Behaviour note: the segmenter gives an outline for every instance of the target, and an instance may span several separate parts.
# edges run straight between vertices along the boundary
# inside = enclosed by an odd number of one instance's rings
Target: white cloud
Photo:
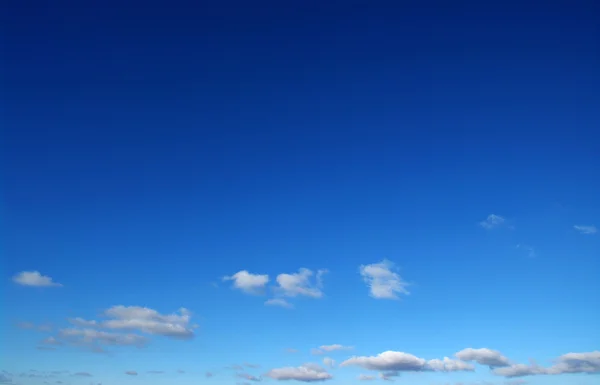
[[[574,229],[578,231],[582,234],[586,234],[589,235],[597,233],[597,229],[595,226],[591,225],[588,226],[584,225],[576,225],[575,224]]]
[[[280,307],[289,308],[289,309],[293,308],[293,305],[286,300],[282,298],[274,298],[267,300],[264,304],[267,306],[276,306]]]
[[[497,368],[493,370],[494,374],[508,378],[519,377],[538,375],[553,375],[582,373],[595,374],[600,373],[600,351],[591,351],[593,352],[573,353],[568,353],[559,357],[551,367],[543,367],[533,362],[529,365],[525,364],[515,364],[508,366]]]
[[[340,351],[351,350],[354,348],[351,346],[346,346],[339,344],[334,344],[330,345],[323,345],[318,348],[311,349],[311,354],[316,355],[320,355],[329,352]]]
[[[70,318],[69,317],[68,322],[76,326],[81,327],[96,327],[98,326],[98,322],[94,320],[86,320],[82,318],[78,317],[74,318]]]
[[[402,372],[435,371],[447,372],[460,371],[473,371],[473,366],[465,362],[450,359],[446,357],[442,360],[436,359],[430,360],[426,360],[407,353],[394,351],[387,351],[374,356],[355,356],[341,363],[340,366],[358,366],[370,370],[378,371],[383,373],[385,377],[392,377]]]
[[[262,378],[254,376],[248,373],[237,373],[237,377],[245,379],[251,381],[256,382],[260,382]]]
[[[287,348],[284,350],[288,353],[295,354],[293,353],[298,353],[298,350],[293,348]]]
[[[523,385],[527,383],[528,382],[520,379],[516,379],[518,380],[513,380],[507,381],[503,384],[507,385]]]
[[[528,257],[533,258],[534,258],[538,255],[537,254],[534,247],[524,244],[520,244],[522,243],[518,244],[517,244],[516,248],[524,250],[527,252]]]
[[[360,374],[357,379],[361,381],[371,381],[376,379],[376,377],[371,375],[361,374]]]
[[[252,274],[245,270],[243,270],[238,272],[231,276],[222,277],[224,281],[233,281],[233,287],[242,291],[246,293],[256,295],[263,294],[267,283],[269,282],[269,276],[267,275]]]
[[[51,336],[41,341],[41,344],[46,345],[51,345],[58,346],[63,345],[63,342],[58,340],[54,337]]]
[[[600,351],[592,351],[594,352],[574,353],[568,353],[563,355],[558,358],[556,364],[552,367],[550,369],[551,374],[572,373],[600,373]]]
[[[547,369],[537,365],[513,364],[513,365],[496,368],[492,371],[495,375],[503,376],[509,378],[516,377],[520,377],[534,375],[548,374]]]
[[[388,371],[384,372],[380,372],[378,377],[385,381],[394,381],[394,377],[397,377],[401,374],[397,371]]]
[[[325,369],[315,364],[305,364],[298,367],[286,367],[273,369],[268,372],[266,376],[276,380],[286,381],[287,380],[293,380],[305,382],[315,382],[328,380],[334,378]]]
[[[461,360],[466,361],[475,361],[481,365],[493,367],[498,367],[507,366],[511,364],[510,360],[504,356],[498,351],[485,348],[475,349],[471,348],[467,348],[460,351],[454,355]]]
[[[358,366],[369,370],[384,371],[421,371],[426,364],[426,360],[417,357],[407,353],[392,351],[387,351],[374,356],[355,356],[345,361],[340,364],[341,367],[350,366]]]
[[[126,371],[125,374],[128,375],[133,376],[137,376],[138,374],[138,372],[136,371]]]
[[[68,328],[60,330],[59,335],[60,339],[75,345],[88,345],[99,344],[117,346],[131,346],[142,347],[146,345],[148,341],[146,337],[135,334],[123,334],[107,332],[93,329],[84,329]]]
[[[370,288],[370,294],[373,298],[380,299],[399,299],[398,295],[401,294],[408,295],[409,291],[405,288],[409,285],[403,281],[399,274],[394,271],[394,264],[387,260],[383,260],[382,262],[368,265],[360,265],[360,273],[364,280]]]
[[[114,319],[107,320],[101,323],[101,327],[116,330],[136,330],[148,334],[180,339],[188,339],[193,337],[196,325],[190,325],[191,317],[191,312],[185,308],[181,308],[178,314],[173,314],[163,315],[153,309],[136,306],[125,306],[119,305],[111,308],[105,311],[105,315]]]
[[[297,273],[289,274],[282,273],[277,276],[276,281],[278,285],[275,289],[278,294],[283,296],[290,297],[305,296],[315,298],[320,298],[323,296],[322,287],[322,277],[328,270],[322,269],[317,271],[316,276],[311,270],[301,267]],[[314,274],[316,278],[312,279]]]
[[[492,214],[490,214],[485,220],[480,222],[479,225],[482,227],[486,229],[492,229],[500,226],[504,224],[506,220],[502,217],[498,215]]]
[[[249,363],[245,362],[243,365],[249,368],[260,368],[260,365],[258,364]]]
[[[328,367],[331,368],[333,368],[335,365],[336,361],[331,358],[327,357],[323,358],[323,364]]]
[[[39,271],[24,271],[17,274],[13,277],[13,281],[18,284],[23,286],[40,287],[59,287],[63,285],[53,281],[52,277],[42,275]]]
[[[468,371],[474,371],[474,366],[466,362],[459,360],[455,360],[445,357],[442,360],[436,359],[429,360],[427,363],[426,368],[432,371],[443,372]]]
[[[35,324],[31,322],[23,321],[25,322],[21,322],[17,323],[17,326],[18,328],[28,330],[33,329],[35,328]]]

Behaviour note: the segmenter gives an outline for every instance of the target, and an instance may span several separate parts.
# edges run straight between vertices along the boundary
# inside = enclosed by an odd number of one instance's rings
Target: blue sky
[[[344,384],[389,381],[414,384],[597,385],[600,362],[599,302],[600,148],[598,7],[591,1],[554,2],[550,5],[479,2],[266,2],[214,4],[85,3],[21,1],[9,4],[3,24],[7,27],[2,148],[2,282],[0,382],[13,385],[234,384],[293,382]]]

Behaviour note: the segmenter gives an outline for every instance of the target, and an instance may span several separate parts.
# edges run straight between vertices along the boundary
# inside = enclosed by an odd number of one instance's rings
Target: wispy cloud
[[[282,298],[274,298],[268,300],[263,303],[267,306],[274,306],[286,308],[290,309],[294,306],[286,300]]]
[[[501,216],[494,214],[490,214],[486,219],[480,222],[479,221],[479,226],[489,230],[492,229],[496,228],[504,224],[505,223],[505,219]]]
[[[574,225],[573,228],[582,234],[584,234],[589,235],[598,233],[597,232],[597,228],[593,225]]]
[[[408,284],[402,280],[400,276],[395,270],[395,266],[391,261],[383,260],[382,262],[373,264],[360,266],[360,273],[363,279],[370,289],[370,296],[377,299],[390,299],[395,300],[399,299],[399,295],[407,295],[410,293],[407,289]]]
[[[316,355],[320,355],[337,351],[346,351],[351,350],[354,348],[351,346],[346,346],[339,344],[333,344],[331,345],[323,345],[317,348],[315,348],[311,350],[311,354]]]
[[[531,246],[524,244],[520,244],[522,243],[518,244],[517,244],[516,248],[518,249],[525,250],[527,253],[528,257],[533,258],[535,258],[537,255],[535,248],[534,248]]]
[[[13,276],[13,282],[23,286],[38,287],[59,287],[63,286],[63,285],[54,281],[51,277],[42,275],[39,271],[23,271]]]
[[[73,374],[74,376],[85,377],[92,377],[93,375],[91,373],[87,372],[77,372]]]

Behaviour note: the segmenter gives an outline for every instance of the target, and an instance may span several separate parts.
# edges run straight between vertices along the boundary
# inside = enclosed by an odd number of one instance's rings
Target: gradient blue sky
[[[194,3],[14,1],[5,12],[2,160],[2,294],[0,382],[19,385],[66,384],[78,385],[243,384],[255,378],[273,384],[288,376],[337,384],[360,384],[359,376],[399,371],[389,379],[409,384],[474,384],[599,385],[598,375],[566,372],[600,372],[599,249],[600,201],[600,15],[597,1],[523,2],[382,2],[376,1],[198,2]],[[474,371],[435,371],[431,358],[474,366]],[[501,375],[532,359],[538,364],[523,369],[538,374],[514,378]],[[315,356],[310,349],[336,344],[353,347]],[[393,354],[384,368],[375,356],[386,351],[405,352],[416,357]],[[269,299],[286,300],[293,308],[264,305]],[[303,268],[314,273],[305,282],[292,275]],[[129,346],[137,336],[148,338],[146,347]],[[192,319],[166,316],[188,308]],[[488,368],[486,357],[511,361]],[[222,280],[242,271],[253,275],[236,280]],[[325,366],[324,356],[336,361],[332,368]],[[495,350],[465,353],[466,348]]]

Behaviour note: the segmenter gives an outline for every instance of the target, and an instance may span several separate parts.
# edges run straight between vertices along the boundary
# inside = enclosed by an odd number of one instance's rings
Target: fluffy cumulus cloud
[[[134,330],[153,335],[159,335],[172,338],[183,339],[188,339],[194,336],[195,325],[190,325],[191,317],[191,312],[185,308],[181,308],[177,314],[171,314],[163,315],[153,309],[136,306],[115,306],[105,311],[105,315],[111,319],[103,322],[101,326],[109,329],[126,330]]]
[[[51,277],[42,275],[39,271],[23,271],[13,276],[13,282],[23,286],[38,287],[61,287],[62,284],[55,282]]]
[[[445,356],[442,360],[438,359],[434,359],[427,361],[426,369],[433,371],[440,372],[472,371],[475,369],[473,365],[463,361],[451,359]]]
[[[505,219],[501,216],[493,214],[490,214],[486,219],[480,222],[479,223],[480,226],[486,229],[490,230],[501,226],[505,223]]]
[[[322,277],[328,271],[324,269],[319,270],[315,273],[309,269],[304,268],[300,268],[297,273],[288,274],[284,273],[280,274],[275,278],[278,286],[274,289],[279,296],[292,297],[302,296],[314,298],[320,298],[323,296],[322,287]]]
[[[149,336],[162,336],[175,339],[188,339],[193,337],[196,326],[191,324],[191,314],[187,309],[181,308],[178,313],[170,314],[162,314],[153,309],[136,306],[125,306],[119,305],[107,309],[103,314],[106,318],[102,320],[86,320],[82,318],[72,318],[68,320],[73,326],[59,330],[58,335],[50,337],[43,341],[41,345],[68,345],[88,348],[96,352],[104,352],[103,346],[126,346],[145,347],[149,341]]]
[[[264,293],[266,286],[269,281],[269,275],[252,274],[245,270],[242,270],[230,276],[223,277],[223,281],[233,281],[233,287],[242,291],[246,293],[256,295]]]
[[[507,366],[511,364],[510,360],[504,356],[498,351],[485,348],[474,349],[472,348],[468,348],[460,351],[455,354],[458,359],[471,362],[471,361],[476,362],[481,365],[492,367],[498,367]]]
[[[576,230],[582,234],[586,234],[588,235],[595,234],[597,233],[597,229],[595,226],[591,225],[575,225],[574,228]]]
[[[409,286],[402,279],[398,273],[394,271],[395,267],[393,263],[387,260],[383,260],[382,262],[378,263],[360,266],[360,273],[363,279],[370,289],[370,294],[373,298],[380,299],[398,299],[401,294],[408,296],[409,292],[406,287]]]
[[[266,376],[273,379],[282,381],[293,380],[304,382],[315,382],[329,380],[333,378],[331,374],[327,372],[324,368],[316,364],[305,364],[298,367],[287,367],[272,369],[266,373]]]
[[[446,358],[442,360],[436,359],[430,360],[426,360],[407,353],[394,351],[387,351],[375,356],[355,356],[341,363],[340,366],[358,366],[367,369],[381,372],[388,377],[394,377],[390,373],[397,374],[401,372],[438,371],[442,372],[465,371],[470,371],[474,370],[473,366],[463,361]]]
[[[351,350],[354,348],[351,346],[347,346],[339,344],[333,344],[331,345],[323,345],[317,348],[312,349],[311,352],[314,355],[320,355],[332,352],[339,351],[344,351]]]

